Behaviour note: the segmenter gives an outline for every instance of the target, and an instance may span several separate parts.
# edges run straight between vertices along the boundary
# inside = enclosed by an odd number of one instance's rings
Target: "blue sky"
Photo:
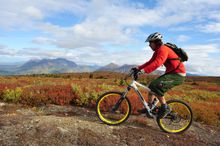
[[[164,42],[172,42],[185,49],[189,56],[189,61],[185,63],[188,72],[207,75],[220,76],[220,62],[219,58],[220,54],[220,0],[184,0],[180,1],[174,0],[83,0],[46,0],[42,1],[36,0],[8,0],[6,1],[0,1],[0,6],[1,10],[0,17],[0,64],[10,64],[16,62],[24,62],[31,59],[54,58],[65,58],[73,61],[79,64],[98,65],[105,65],[112,62],[120,65],[127,64],[135,64],[139,65],[149,60],[153,53],[145,41],[146,37],[153,32],[160,32],[164,38]]]

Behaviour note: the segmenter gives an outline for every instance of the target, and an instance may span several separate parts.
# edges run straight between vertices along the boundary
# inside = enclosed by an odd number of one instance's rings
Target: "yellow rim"
[[[98,103],[97,110],[98,108],[98,114],[102,121],[103,121],[109,124],[113,125],[118,124],[124,121],[127,117],[129,113],[129,105],[127,101],[126,102],[128,108],[126,113],[124,117],[118,121],[113,121],[109,120],[104,117],[103,116],[100,110],[100,104],[103,100],[103,98],[104,100],[106,96],[116,95],[120,95],[119,94],[113,93],[112,94],[108,94],[103,97],[102,98]]]
[[[192,117],[191,118],[191,113],[187,106],[181,103],[175,102],[174,103],[170,103],[172,104],[170,105],[175,104],[177,103],[182,105],[186,108],[184,109],[187,109],[188,114],[189,112],[190,117],[188,121],[185,126],[179,129],[168,129],[163,123],[163,119],[161,119],[159,120],[160,124],[165,131],[172,133],[177,133],[182,131],[186,129],[189,125],[191,121]]]

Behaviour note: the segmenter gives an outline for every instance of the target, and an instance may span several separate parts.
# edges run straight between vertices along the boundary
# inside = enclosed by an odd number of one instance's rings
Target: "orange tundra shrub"
[[[45,89],[49,88],[45,86],[39,86],[35,85],[37,86],[32,86],[23,88],[23,91],[20,99],[20,103],[27,105],[36,106],[44,105],[48,103],[51,103],[48,98],[46,94],[45,93]]]
[[[0,84],[0,99],[2,99],[4,91],[7,89],[14,89],[18,86],[16,84],[8,83],[9,84],[1,83]]]
[[[75,102],[73,101],[77,99],[74,98],[77,98],[73,92],[72,89],[71,85],[70,84],[68,85],[56,85],[49,89],[47,92],[49,98],[52,102],[54,104],[62,105],[69,104],[71,102]]]
[[[194,120],[200,122],[211,125],[220,126],[220,108],[219,104],[215,104],[202,102],[194,102],[190,104],[193,110],[194,114]]]
[[[28,87],[23,89],[23,91],[20,102],[24,104],[35,106],[49,104],[55,104],[60,105],[69,104],[70,102],[74,102],[74,101],[76,97],[72,90],[71,85],[52,85],[48,86],[34,86]]]
[[[214,91],[220,91],[220,86],[202,86],[200,87],[196,87],[196,89],[201,90]]]

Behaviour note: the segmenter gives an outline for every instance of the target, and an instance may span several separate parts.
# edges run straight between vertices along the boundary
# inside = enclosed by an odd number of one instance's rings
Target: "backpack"
[[[181,62],[188,61],[188,56],[186,52],[181,48],[177,47],[175,44],[169,43],[165,43],[167,44],[163,44],[165,45],[173,50],[178,56],[178,58],[167,59],[170,60],[180,60],[179,65],[173,70],[166,73],[164,74],[168,74],[173,72],[179,68],[181,63]]]
[[[167,44],[163,44],[165,45],[173,50],[178,56],[178,58],[169,59],[172,60],[180,60],[181,62],[188,61],[188,56],[186,52],[181,48],[177,47],[175,44],[169,43],[165,43]]]

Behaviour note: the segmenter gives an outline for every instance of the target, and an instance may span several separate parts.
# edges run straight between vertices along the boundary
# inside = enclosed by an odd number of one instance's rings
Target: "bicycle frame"
[[[131,88],[134,89],[134,90],[138,96],[140,100],[143,104],[145,108],[146,108],[148,112],[151,116],[155,117],[155,115],[152,115],[150,111],[154,109],[154,108],[157,104],[159,101],[156,97],[156,100],[150,109],[150,107],[149,107],[143,96],[139,90],[138,91],[138,86],[143,88],[147,90],[149,91],[147,92],[152,92],[151,89],[144,85],[134,80],[133,80],[131,84],[129,85],[128,86],[124,92],[123,93],[123,97],[125,97],[127,95]]]
[[[96,105],[96,112],[100,120],[105,123],[109,125],[117,125],[127,120],[127,119],[131,113],[131,105],[129,100],[126,96],[131,89],[135,89],[134,90],[143,104],[146,110],[146,116],[155,120],[160,128],[164,131],[170,133],[180,133],[188,129],[192,123],[193,115],[192,111],[189,105],[184,102],[180,100],[175,100],[175,99],[167,101],[167,104],[172,106],[170,107],[171,111],[163,118],[159,117],[160,111],[160,107],[157,107],[159,100],[158,98],[155,98],[151,106],[148,105],[138,88],[140,87],[156,95],[155,93],[151,91],[152,90],[148,87],[138,82],[137,83],[138,75],[138,74],[133,71],[131,71],[126,77],[125,79],[124,79],[127,85],[127,86],[124,92],[117,91],[113,91],[107,92],[103,94],[99,97],[97,102]],[[132,81],[128,84],[129,83],[125,80],[129,77],[133,77]],[[110,104],[106,104],[106,101],[107,103],[109,98],[111,102]],[[101,105],[103,102],[103,106]],[[179,108],[179,106],[181,107],[183,108]],[[174,110],[172,109],[174,106]],[[162,119],[167,118],[164,120]],[[184,110],[184,112],[181,111]]]

